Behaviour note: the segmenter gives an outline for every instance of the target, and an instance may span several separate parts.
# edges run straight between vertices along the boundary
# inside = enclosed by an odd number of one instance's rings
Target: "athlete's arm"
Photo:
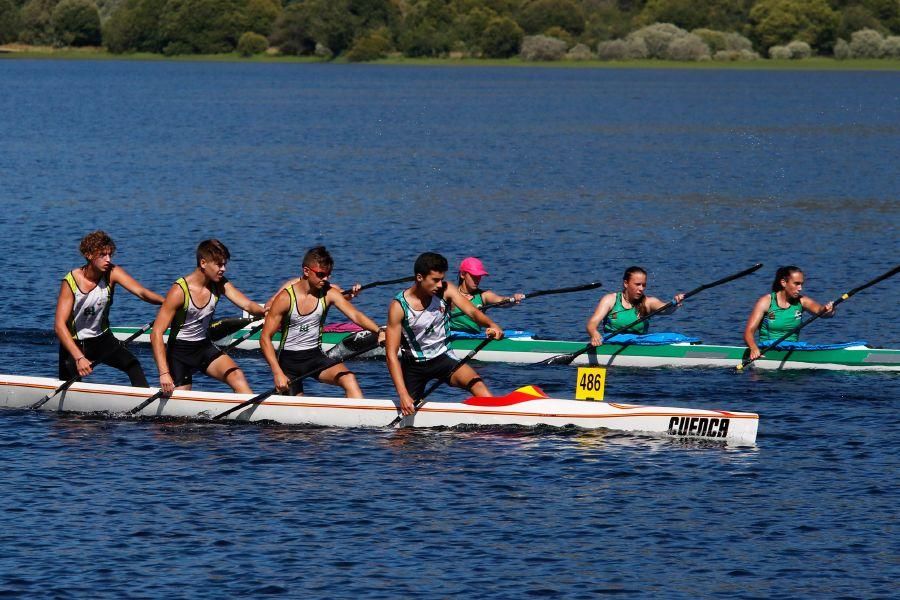
[[[816,314],[823,318],[831,318],[835,315],[835,310],[833,306],[833,302],[829,302],[823,306],[811,298],[803,295],[800,300],[803,309],[813,314]]]
[[[375,333],[379,333],[379,327],[375,322],[356,307],[338,290],[333,285],[326,294],[326,299],[337,308],[352,321],[366,330]]]
[[[159,310],[151,331],[151,344],[154,357],[159,373],[160,388],[166,398],[174,391],[175,385],[169,370],[166,354],[166,347],[163,338],[164,333],[170,326],[178,309],[182,307],[184,302],[184,293],[180,285],[174,284],[167,294]]]
[[[503,302],[507,300],[511,301],[499,306],[506,307],[516,304],[518,304],[525,298],[525,294],[517,293],[510,296],[502,296],[490,290],[482,292],[482,298],[485,304],[493,304]]]
[[[62,346],[72,357],[75,361],[75,365],[79,376],[84,377],[92,373],[91,361],[85,357],[81,349],[75,342],[69,330],[68,323],[74,309],[74,295],[67,282],[63,281],[59,292],[54,321],[54,330]]]
[[[410,396],[404,381],[402,367],[399,356],[401,338],[402,334],[401,325],[404,314],[403,308],[398,301],[394,300],[390,305],[386,330],[385,347],[387,366],[392,380],[397,391],[402,413],[405,415],[414,414],[414,399]]]
[[[669,315],[675,312],[679,308],[684,297],[684,294],[679,293],[674,296],[672,305],[659,313],[659,315]],[[648,297],[646,298],[648,312],[652,312],[662,307],[667,303],[655,297]]]
[[[769,306],[770,300],[770,296],[766,295],[759,298],[754,307],[747,321],[744,332],[744,341],[750,351],[749,358],[753,360],[757,359],[761,354],[758,346],[755,340],[755,333],[759,330],[763,317]]]
[[[113,266],[109,282],[119,284],[135,296],[146,302],[157,305],[161,305],[165,299],[162,296],[144,287],[131,276],[121,266]]]
[[[615,301],[616,293],[611,293],[602,297],[592,315],[588,320],[586,324],[586,330],[590,337],[590,343],[594,346],[601,346],[603,343],[603,338],[599,331],[600,324],[612,309]]]
[[[228,299],[239,308],[255,316],[265,316],[266,308],[251,300],[233,285],[230,281],[225,281],[223,288],[223,292]]]
[[[489,337],[496,339],[502,339],[504,334],[503,329],[492,320],[483,312],[473,305],[470,300],[463,295],[453,283],[446,282],[444,298],[449,300],[465,314],[471,318],[479,325],[485,329],[485,334]]]
[[[289,388],[289,381],[279,364],[272,340],[272,336],[281,329],[283,320],[290,308],[290,297],[287,290],[283,290],[274,297],[264,323],[259,340],[261,352],[272,370],[274,381],[274,385],[279,392],[286,392]]]

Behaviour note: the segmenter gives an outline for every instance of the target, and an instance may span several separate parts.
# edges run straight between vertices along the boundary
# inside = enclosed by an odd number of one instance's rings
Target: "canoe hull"
[[[700,344],[675,344],[656,346],[621,346],[608,344],[578,357],[572,364],[581,366],[586,365],[636,367],[673,367],[736,368],[744,359],[746,348],[741,346],[724,346]],[[781,370],[803,369],[869,371],[900,371],[900,350],[870,348],[861,346],[836,350],[802,351],[771,351],[753,364],[755,368]],[[493,342],[478,353],[476,360],[482,362],[502,362],[522,364],[534,364],[556,355],[574,352],[584,347],[584,342],[512,338]],[[459,339],[451,341],[451,348],[462,355],[475,348],[480,339]],[[327,352],[348,334],[324,333],[322,346]],[[259,333],[240,343],[238,347],[247,350],[259,349]],[[117,338],[124,339],[138,329],[133,327],[121,327],[112,329]],[[240,336],[244,332],[236,332],[234,338],[226,337],[220,343],[224,344]],[[368,358],[377,358],[379,350],[362,356]],[[141,342],[149,342],[149,334],[137,338]]]
[[[400,425],[409,427],[500,426],[575,426],[586,429],[606,428],[610,430],[645,433],[675,438],[704,439],[740,446],[755,445],[759,416],[751,413],[683,408],[643,406],[544,398],[503,406],[478,406],[455,402],[427,402],[415,416],[404,418]],[[229,415],[229,420],[246,421],[267,420],[286,424],[343,427],[386,427],[398,415],[398,402],[394,400],[272,396],[261,404]],[[157,390],[78,382],[42,406],[41,411],[106,412],[122,416]],[[188,391],[179,391],[168,399],[155,402],[143,411],[139,416],[167,416],[194,419],[208,419],[250,398],[247,394]],[[61,382],[55,379],[7,375],[0,375],[0,407],[26,408],[56,388]]]

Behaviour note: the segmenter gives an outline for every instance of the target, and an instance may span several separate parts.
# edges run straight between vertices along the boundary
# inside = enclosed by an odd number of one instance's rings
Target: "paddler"
[[[666,304],[662,300],[645,294],[648,279],[646,270],[638,266],[631,266],[623,273],[622,291],[607,294],[601,298],[593,314],[587,322],[586,329],[590,337],[591,346],[602,346],[603,338],[599,330],[602,323],[604,333],[608,334],[627,326]],[[620,333],[643,335],[649,331],[649,321],[644,321]],[[685,294],[678,293],[673,297],[675,304],[657,314],[662,315],[673,314],[681,304]]]
[[[116,284],[121,285],[132,294],[148,303],[158,305],[163,303],[163,297],[145,288],[111,260],[117,246],[108,234],[98,230],[85,235],[80,243],[79,250],[86,260],[86,264],[67,273],[63,279],[57,301],[54,328],[60,342],[59,357],[59,380],[79,379],[92,373],[91,363],[96,360],[125,372],[133,387],[149,387],[145,375],[136,357],[118,341],[110,331],[108,317]]]
[[[230,254],[226,246],[217,239],[209,239],[200,243],[196,252],[197,268],[186,276],[178,279],[169,290],[153,325],[151,340],[154,356],[159,372],[160,387],[167,397],[176,389],[191,389],[193,371],[199,371],[228,384],[236,393],[253,393],[243,373],[232,359],[215,346],[209,336],[208,329],[220,297],[224,295],[239,308],[256,316],[264,316],[264,307],[249,299],[224,276]],[[167,342],[163,342],[163,332],[171,326]]]
[[[490,290],[482,290],[479,286],[483,277],[489,275],[481,260],[475,257],[467,257],[460,262],[459,269],[458,282],[457,287],[460,293],[470,301],[476,308],[480,308],[486,304],[493,304],[508,301],[500,306],[509,306],[520,303],[526,296],[520,292],[507,297],[502,296]],[[451,331],[457,331],[466,333],[481,334],[481,329],[477,323],[467,315],[450,305],[451,312],[450,325]]]
[[[309,249],[302,260],[302,275],[285,286],[275,297],[267,314],[260,338],[260,348],[273,373],[275,387],[279,392],[302,396],[304,390],[302,380],[290,380],[315,370],[324,368],[316,377],[321,382],[342,387],[347,397],[362,398],[362,393],[355,376],[341,361],[328,357],[323,351],[321,345],[322,331],[329,308],[334,306],[360,327],[379,336],[379,343],[384,339],[382,331],[377,324],[345,298],[340,289],[329,283],[335,261],[324,246]],[[281,341],[277,353],[271,339],[277,330],[281,332]]]
[[[797,327],[801,322],[803,311],[818,314],[824,318],[830,318],[834,316],[833,302],[829,302],[823,306],[814,300],[802,294],[804,275],[799,266],[782,266],[777,270],[773,281],[771,293],[761,296],[756,302],[747,322],[744,332],[744,340],[749,350],[749,360],[755,360],[762,354],[754,338],[758,330],[760,343],[773,342]],[[790,336],[785,341],[799,341],[799,331]]]
[[[447,259],[438,253],[426,252],[417,257],[414,266],[415,281],[412,286],[396,295],[389,308],[385,348],[388,368],[398,394],[403,415],[415,413],[415,401],[421,398],[429,380],[445,380],[458,362],[448,347],[449,324],[448,303],[460,309],[478,325],[485,328],[487,337],[498,339],[503,338],[503,330],[480,310],[453,284],[444,280],[448,267]],[[467,363],[455,371],[448,382],[452,385],[464,389],[475,396],[488,396],[492,395],[483,381]]]

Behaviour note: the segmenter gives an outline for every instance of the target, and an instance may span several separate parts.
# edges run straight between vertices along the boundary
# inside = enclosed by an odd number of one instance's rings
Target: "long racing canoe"
[[[755,445],[759,416],[753,413],[673,407],[643,406],[605,402],[580,401],[547,397],[538,387],[527,386],[500,398],[470,398],[464,401],[427,401],[415,415],[404,417],[399,425],[411,427],[498,426],[576,426],[582,428],[646,433],[668,437],[709,440],[738,446]],[[271,421],[287,424],[305,424],[340,427],[387,427],[398,414],[399,401],[384,399],[357,399],[303,396],[270,396],[261,403],[230,414],[227,419],[241,421]],[[157,390],[81,382],[76,383],[41,406],[41,410],[95,413],[104,412],[123,416]],[[156,401],[138,414],[145,416],[165,416],[206,420],[253,397],[249,394],[191,391],[177,391],[169,398]],[[57,388],[62,382],[57,379],[0,374],[0,407],[27,408]]]
[[[578,357],[572,364],[581,365],[638,367],[702,367],[735,368],[746,357],[747,349],[743,346],[714,345],[694,343],[680,343],[660,345],[620,345],[608,343]],[[824,350],[771,350],[753,364],[756,368],[781,370],[796,369],[811,369],[865,371],[900,371],[900,350],[875,348],[861,345],[844,348]],[[483,362],[503,362],[525,364],[534,364],[553,356],[575,352],[584,347],[585,342],[525,338],[509,338],[493,342],[478,353],[476,360]],[[470,351],[480,342],[478,338],[451,339],[450,348],[463,354]],[[324,350],[329,350],[338,345],[350,334],[325,332],[322,341]],[[238,349],[253,350],[259,348],[259,331],[240,343]],[[113,327],[112,332],[121,340],[138,331],[139,327]],[[244,329],[216,341],[224,344],[245,334],[248,330]],[[149,342],[149,333],[136,338],[138,342]],[[372,358],[384,350],[377,350],[363,357]]]

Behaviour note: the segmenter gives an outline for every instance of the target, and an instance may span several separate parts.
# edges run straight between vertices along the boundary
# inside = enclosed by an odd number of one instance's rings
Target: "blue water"
[[[0,60],[0,197],[5,301],[0,309],[0,372],[51,376],[57,368],[52,319],[60,277],[79,262],[78,239],[90,229],[105,228],[118,242],[117,262],[159,293],[193,267],[193,249],[202,238],[219,237],[230,247],[229,276],[247,294],[262,301],[297,268],[306,248],[325,242],[337,261],[334,280],[343,284],[404,276],[419,252],[436,249],[455,262],[472,253],[484,258],[493,290],[525,292],[602,280],[613,291],[625,267],[637,262],[650,271],[650,292],[664,298],[763,261],[760,274],[700,294],[653,329],[687,332],[710,342],[739,343],[746,316],[778,265],[795,262],[807,271],[807,293],[823,303],[897,265],[900,175],[900,79],[893,73],[471,69],[353,66]],[[223,597],[243,595],[391,598],[403,596],[562,597],[609,594],[679,597],[892,597],[900,571],[897,492],[900,379],[896,374],[615,369],[608,374],[607,397],[628,402],[755,411],[762,417],[757,447],[740,449],[602,431],[552,430],[388,431],[119,420],[0,410],[0,443],[6,471],[0,486],[0,594],[35,597]],[[896,278],[861,293],[803,331],[809,341],[869,340],[874,345],[900,347]],[[537,298],[493,315],[502,325],[565,339],[580,338],[599,293]],[[534,382],[555,395],[572,395],[574,370],[489,364],[478,369],[496,393]],[[393,391],[382,362],[353,363],[366,394],[387,396]],[[114,324],[143,324],[154,310],[122,291],[112,312]],[[272,385],[265,363],[250,352],[236,355],[256,390]],[[368,290],[357,303],[382,322],[392,289]],[[152,381],[156,374],[148,348],[134,347]],[[92,380],[124,383],[123,375],[100,368]],[[311,393],[334,394],[334,389],[310,384]],[[224,389],[200,377],[198,389]]]

